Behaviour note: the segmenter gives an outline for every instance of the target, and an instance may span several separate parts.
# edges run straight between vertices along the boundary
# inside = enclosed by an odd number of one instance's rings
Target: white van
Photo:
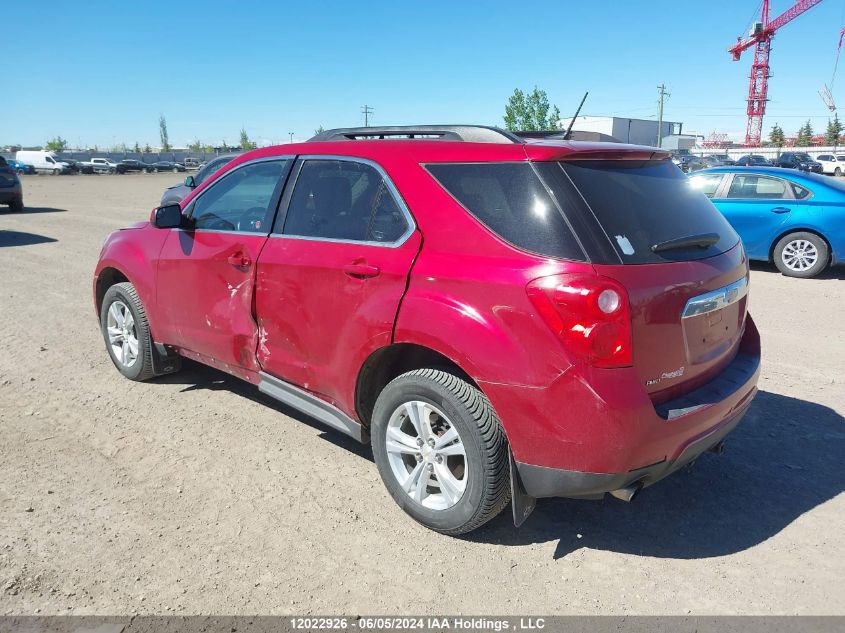
[[[69,172],[68,164],[60,161],[53,152],[42,150],[36,150],[34,151],[18,151],[14,159],[25,164],[31,165],[39,172],[58,174]]]

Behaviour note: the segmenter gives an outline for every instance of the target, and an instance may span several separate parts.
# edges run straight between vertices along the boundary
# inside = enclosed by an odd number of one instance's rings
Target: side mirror
[[[190,175],[186,177],[184,182],[185,186],[189,187],[189,188],[193,189],[197,186],[193,175]]]
[[[179,204],[173,204],[157,208],[154,213],[153,225],[157,228],[179,228],[182,224],[182,210]]]

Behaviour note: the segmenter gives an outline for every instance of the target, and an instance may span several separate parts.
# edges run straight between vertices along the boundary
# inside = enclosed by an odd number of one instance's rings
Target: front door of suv
[[[380,166],[365,160],[349,158],[302,157],[295,166],[274,229],[258,261],[255,304],[259,328],[258,360],[265,372],[326,397],[350,414],[356,374],[369,353],[391,342],[394,322],[421,239],[406,206]]]
[[[184,211],[189,229],[173,229],[166,239],[159,258],[157,281],[157,307],[164,330],[156,333],[156,339],[194,353],[202,361],[241,375],[240,369],[258,370],[255,360],[257,332],[252,310],[256,262],[267,239],[284,182],[292,161],[283,157],[245,163],[227,172],[191,201]]]

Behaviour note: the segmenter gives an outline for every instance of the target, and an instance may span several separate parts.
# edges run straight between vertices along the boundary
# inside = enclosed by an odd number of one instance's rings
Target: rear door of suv
[[[255,307],[259,328],[258,361],[265,372],[323,396],[350,413],[355,375],[368,354],[391,341],[394,322],[410,271],[421,244],[421,237],[401,196],[381,167],[367,160],[345,157],[303,156],[296,162],[271,235],[263,249],[257,268]]]

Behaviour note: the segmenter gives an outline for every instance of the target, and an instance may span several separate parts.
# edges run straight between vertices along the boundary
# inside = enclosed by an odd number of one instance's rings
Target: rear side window
[[[563,208],[566,214],[592,213],[623,263],[633,264],[691,260],[711,257],[732,248],[740,240],[731,226],[707,198],[691,186],[687,177],[669,160],[586,160],[554,163],[538,163],[538,169],[558,200],[574,199],[568,192],[574,185],[586,207],[570,202]],[[652,247],[681,238],[713,233],[719,235],[719,240],[711,246],[678,248],[654,252]]]
[[[396,242],[408,231],[409,225],[390,189],[379,171],[370,165],[356,161],[310,159],[304,162],[297,178],[284,222],[283,234],[287,235],[320,239],[383,243],[388,244]]]
[[[535,253],[558,258],[583,261],[585,256],[563,216],[529,163],[469,163],[465,164],[428,164],[426,168],[445,190],[449,193],[479,221],[503,239],[517,247]]]
[[[726,197],[733,199],[780,199],[788,197],[786,185],[785,181],[779,179],[756,175],[735,174]]]
[[[709,198],[712,198],[715,194],[724,177],[723,174],[700,174],[689,177],[691,187],[699,191]]]

